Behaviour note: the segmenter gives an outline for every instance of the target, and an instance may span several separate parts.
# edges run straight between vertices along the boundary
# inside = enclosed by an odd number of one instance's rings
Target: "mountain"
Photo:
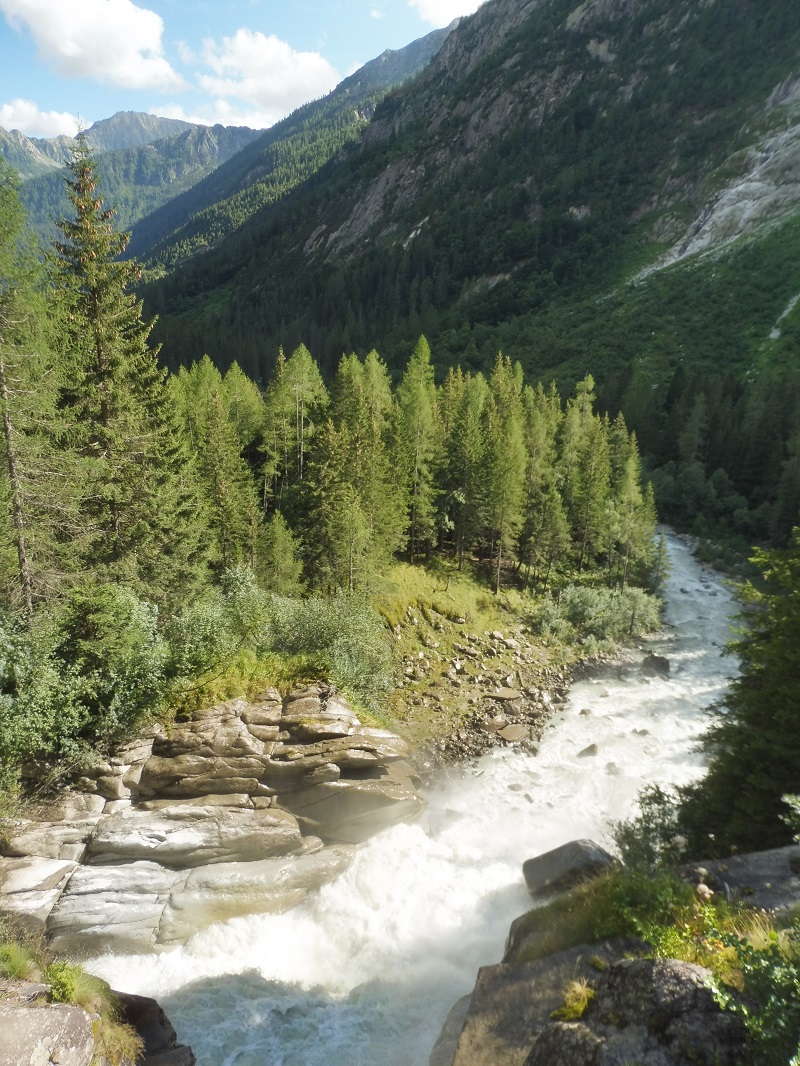
[[[173,199],[134,227],[129,253],[142,260],[147,275],[162,274],[220,241],[267,205],[278,202],[352,144],[370,120],[378,103],[390,88],[402,84],[426,66],[441,47],[452,27],[433,32],[399,50],[388,50],[344,80],[328,96],[305,105],[268,130],[250,146],[184,194]]]
[[[147,292],[173,359],[185,360],[202,351],[249,366],[266,344],[291,346],[304,340],[329,370],[342,351],[380,345],[383,355],[397,366],[422,330],[435,342],[439,362],[488,363],[499,348],[550,373],[563,366],[570,375],[586,359],[565,340],[533,356],[546,319],[548,343],[562,329],[552,324],[556,309],[608,297],[647,268],[685,257],[708,239],[715,245],[770,217],[775,223],[798,203],[790,163],[797,139],[798,93],[795,76],[800,38],[799,21],[781,0],[715,0],[702,4],[676,0],[492,0],[456,27],[425,72],[412,84],[387,95],[355,147],[333,158],[323,176],[264,209],[195,263],[190,262]],[[747,191],[756,182],[785,186],[780,195],[748,208]],[[769,314],[782,312],[792,294],[780,291]],[[775,161],[771,178],[762,164]]]
[[[96,154],[153,143],[200,127],[192,123],[135,112],[119,112],[110,118],[98,121],[85,131],[86,140]],[[33,178],[53,170],[63,168],[69,159],[76,139],[66,136],[47,138],[28,138],[18,130],[6,131],[0,128],[0,153],[20,174],[23,179]]]
[[[130,229],[136,221],[191,187],[252,142],[261,133],[245,127],[206,126],[183,124],[190,127],[176,135],[126,147],[102,151],[95,149],[99,187],[106,202],[117,210],[116,223],[122,229]],[[68,214],[70,210],[61,168],[24,182],[20,193],[31,225],[46,240],[54,233],[53,220]],[[103,143],[113,143],[118,138],[109,130]],[[143,127],[134,125],[130,135],[143,134]],[[137,116],[146,120],[152,116]]]
[[[278,348],[306,344],[330,379],[343,352],[378,350],[396,374],[424,332],[440,374],[456,363],[469,370],[487,369],[499,351],[520,361],[528,376],[569,389],[589,372],[596,378],[599,403],[613,414],[620,410],[641,441],[663,516],[703,536],[785,540],[800,511],[800,381],[795,369],[800,323],[800,21],[783,0],[491,0],[455,27],[419,77],[387,95],[361,133],[312,177],[243,222],[241,226],[143,290],[149,312],[158,314],[164,358],[173,366],[207,353],[223,367],[235,359],[257,381],[269,378]]]

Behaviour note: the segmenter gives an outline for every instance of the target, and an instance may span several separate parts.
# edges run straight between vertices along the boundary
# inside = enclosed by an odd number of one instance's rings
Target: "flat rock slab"
[[[76,862],[36,857],[0,859],[0,906],[21,918],[30,929],[43,930],[48,917],[77,866]]]
[[[681,875],[695,880],[702,880],[714,890],[730,891],[732,895],[744,899],[750,906],[780,913],[800,904],[800,843],[779,848],[733,856],[720,860],[707,860],[697,863],[687,864],[680,869]]]
[[[523,875],[529,892],[536,899],[567,890],[584,881],[595,877],[617,865],[617,860],[600,846],[589,840],[575,840],[534,858],[526,860],[523,864]]]
[[[256,860],[274,855],[285,855],[300,849],[303,844],[297,820],[285,812],[271,809],[261,810],[215,805],[175,804],[156,811],[128,811],[101,819],[91,842],[88,859],[91,864],[146,860],[181,869],[213,863]]]
[[[91,1066],[94,1059],[95,1045],[91,1018],[80,1008],[64,1004],[51,1004],[40,1006],[30,1006],[10,1001],[0,1001],[0,1066],[46,1066],[50,1063],[56,1063],[60,1066]]]

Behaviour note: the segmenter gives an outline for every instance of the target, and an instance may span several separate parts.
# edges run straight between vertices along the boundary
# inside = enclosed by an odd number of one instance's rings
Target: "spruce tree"
[[[68,325],[64,335],[64,356],[70,376],[61,400],[76,422],[75,444],[89,465],[82,510],[87,518],[90,544],[83,563],[99,579],[126,582],[146,596],[160,602],[179,592],[185,595],[204,581],[203,512],[198,500],[196,479],[166,383],[166,372],[158,365],[157,352],[147,341],[153,324],[143,319],[141,304],[129,290],[140,274],[135,263],[118,259],[127,244],[128,235],[113,231],[113,211],[106,209],[97,189],[96,169],[84,137],[80,136],[69,167],[68,192],[76,217],[57,223],[64,239],[56,243],[56,275],[67,305]]]
[[[411,563],[421,554],[429,555],[435,531],[437,488],[435,478],[441,450],[441,433],[430,348],[424,336],[417,341],[397,391],[397,400],[399,408],[403,455],[409,495],[409,519],[408,550]]]
[[[46,304],[47,286],[41,263],[26,240],[16,174],[0,159],[0,410],[3,461],[0,482],[4,521],[0,522],[0,578],[11,606],[20,607],[29,624],[36,604],[57,592],[73,568],[65,545],[77,539],[80,526],[78,487],[82,481],[80,463],[64,442],[69,417],[58,409],[59,367],[52,345],[52,308],[56,301]]]
[[[695,786],[685,789],[681,820],[687,832],[689,853],[693,856],[714,856],[781,846],[790,843],[793,835],[784,818],[790,813],[783,796],[800,794],[800,719],[797,712],[797,694],[800,684],[800,530],[795,529],[788,549],[756,552],[752,560],[764,578],[760,587],[749,584],[742,589],[744,603],[743,628],[732,646],[741,664],[718,708],[720,715],[706,737],[706,747],[714,755],[706,777]]]

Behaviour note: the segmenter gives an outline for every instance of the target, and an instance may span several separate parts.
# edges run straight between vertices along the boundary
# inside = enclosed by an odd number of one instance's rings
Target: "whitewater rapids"
[[[104,955],[88,965],[120,990],[156,997],[201,1066],[424,1066],[451,1004],[472,988],[478,966],[499,961],[510,922],[531,905],[521,877],[521,862],[574,838],[588,837],[608,847],[609,822],[631,815],[638,791],[646,784],[681,785],[697,779],[704,765],[695,743],[708,722],[707,708],[720,696],[737,663],[722,653],[735,605],[721,578],[697,563],[684,540],[668,536],[671,570],[665,593],[665,638],[649,642],[646,650],[670,659],[669,676],[646,676],[638,662],[573,685],[567,705],[550,721],[536,757],[507,748],[488,754],[475,765],[442,775],[427,793],[428,809],[419,823],[392,827],[361,847],[349,871],[284,915],[238,918],[200,932],[184,946],[160,955]],[[578,754],[596,744],[596,755]]]

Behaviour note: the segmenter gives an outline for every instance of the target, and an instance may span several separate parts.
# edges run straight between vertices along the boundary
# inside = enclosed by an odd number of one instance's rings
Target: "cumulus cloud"
[[[244,123],[259,128],[270,126],[299,106],[330,91],[340,80],[338,73],[320,54],[313,52],[298,52],[274,35],[269,36],[246,29],[239,29],[233,37],[226,37],[220,42],[209,39],[204,42],[203,60],[212,73],[199,75],[198,82],[202,89],[214,97],[213,114],[248,115],[251,119]],[[218,117],[214,121],[231,121]]]
[[[0,127],[6,130],[18,129],[28,136],[48,138],[64,134],[74,137],[78,131],[79,119],[67,112],[41,111],[33,101],[18,98],[0,105]]]
[[[373,19],[381,19],[385,17],[384,12],[377,8],[371,8],[370,14]]]
[[[409,6],[417,9],[421,18],[435,27],[445,27],[457,17],[469,15],[475,12],[484,0],[408,0]]]
[[[163,21],[159,15],[128,0],[26,0],[0,0],[0,9],[14,28],[27,27],[41,56],[57,74],[73,77],[89,77],[120,88],[172,91],[183,87],[182,80],[164,56],[162,47]]]

